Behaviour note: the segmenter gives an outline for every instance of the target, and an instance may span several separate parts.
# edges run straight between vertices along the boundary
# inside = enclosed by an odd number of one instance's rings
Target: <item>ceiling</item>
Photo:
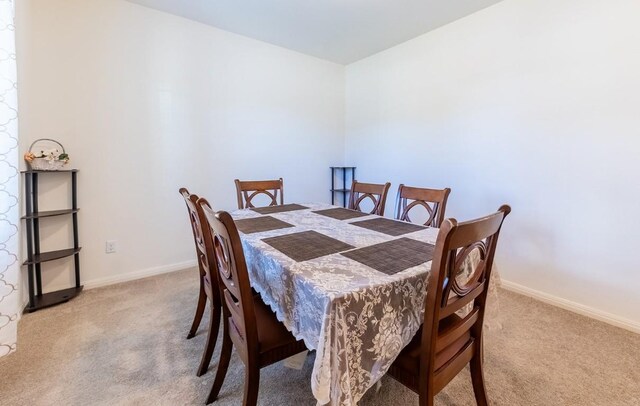
[[[341,64],[348,64],[391,47],[496,3],[502,0],[281,0],[128,0],[135,3],[204,23],[228,31]]]

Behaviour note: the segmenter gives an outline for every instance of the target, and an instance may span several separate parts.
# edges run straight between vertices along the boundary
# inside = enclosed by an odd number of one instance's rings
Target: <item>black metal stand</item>
[[[336,193],[342,193],[343,207],[347,207],[347,196],[351,189],[347,185],[347,172],[351,170],[351,180],[353,181],[355,178],[355,171],[356,167],[331,167],[331,198],[332,204],[335,204],[336,197]],[[337,175],[339,178],[342,174],[342,184],[340,188],[336,188],[335,180]]]
[[[29,303],[26,310],[31,312],[60,303],[65,302],[76,296],[82,291],[83,287],[80,283],[79,253],[81,249],[79,245],[77,214],[79,210],[77,206],[77,169],[72,170],[52,171],[22,171],[25,175],[25,193],[26,215],[22,217],[26,222],[27,246],[27,260],[22,264],[28,266]],[[39,174],[61,173],[71,173],[72,181],[72,209],[38,211],[38,180]],[[40,218],[72,214],[74,243],[73,248],[44,252],[40,251]],[[67,257],[74,255],[75,279],[75,287],[42,294],[42,263]]]

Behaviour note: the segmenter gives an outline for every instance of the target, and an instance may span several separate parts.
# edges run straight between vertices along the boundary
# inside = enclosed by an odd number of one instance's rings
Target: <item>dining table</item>
[[[362,397],[387,371],[404,346],[408,344],[421,326],[423,320],[428,280],[438,229],[321,203],[305,203],[243,209],[231,212],[239,232],[245,256],[251,284],[288,330],[298,339],[303,340],[309,350],[316,350],[311,379],[311,388],[318,405],[355,405]]]

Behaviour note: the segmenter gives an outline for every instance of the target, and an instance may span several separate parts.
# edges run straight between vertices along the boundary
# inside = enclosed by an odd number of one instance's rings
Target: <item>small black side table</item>
[[[83,287],[80,283],[79,253],[81,249],[79,245],[77,214],[79,210],[77,206],[77,169],[70,170],[48,171],[27,170],[22,172],[25,176],[25,192],[26,214],[22,217],[26,222],[27,248],[27,260],[22,264],[28,266],[29,301],[26,311],[31,312],[61,303],[66,302],[76,296],[82,291]],[[71,174],[72,207],[68,209],[45,211],[38,211],[38,179],[40,175],[62,174]],[[74,247],[54,251],[40,252],[40,220],[45,218],[66,215],[72,215]],[[63,258],[74,255],[75,287],[42,294],[42,263]]]
[[[336,196],[342,194],[343,207],[347,207],[347,196],[350,191],[350,187],[347,184],[347,173],[351,172],[350,180],[353,181],[355,178],[355,171],[356,167],[330,167],[331,171],[331,198],[332,204],[335,204]],[[336,186],[336,177],[342,179],[342,183]]]

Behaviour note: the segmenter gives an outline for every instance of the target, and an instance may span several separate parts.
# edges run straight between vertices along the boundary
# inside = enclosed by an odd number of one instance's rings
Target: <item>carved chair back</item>
[[[209,206],[202,207],[208,223],[213,243],[213,251],[217,267],[224,305],[225,322],[229,322],[229,335],[244,360],[256,356],[258,349],[258,338],[253,296],[241,241],[235,224],[230,214],[224,211],[214,212]]]
[[[283,196],[283,179],[280,178],[276,180],[252,181],[241,181],[237,179],[235,181],[237,193],[238,209],[251,208],[255,207],[251,200],[260,195],[264,195],[271,199],[268,206],[284,205]]]
[[[368,198],[372,201],[373,207],[369,214],[376,214],[381,216],[384,215],[384,211],[386,202],[387,194],[391,184],[388,182],[384,184],[377,184],[363,183],[353,180],[351,188],[348,208],[354,210],[363,211],[360,206],[363,201]]]
[[[438,234],[428,289],[421,346],[422,350],[420,364],[420,385],[427,385],[429,393],[437,393],[461,370],[482,347],[482,329],[488,288],[495,252],[502,223],[512,209],[507,205],[503,205],[497,212],[488,216],[458,224],[455,219],[448,219],[444,221]],[[467,335],[469,337],[457,354],[435,372],[434,361],[436,354]],[[449,318],[470,303],[474,304],[464,317],[456,317],[457,322],[448,325],[445,331],[439,331],[440,323],[443,319]]]
[[[199,199],[197,195],[189,193],[186,188],[181,188],[180,191],[186,203],[192,228],[196,248],[197,260],[204,284],[204,289],[208,297],[216,303],[214,304],[219,304],[219,293],[216,264],[212,255],[212,242],[210,234],[206,232],[207,223],[201,205],[197,201],[203,201],[208,208],[209,206],[205,199]]]
[[[190,194],[188,190],[184,187],[179,189],[179,192],[183,198],[188,211],[188,214],[191,227],[195,245],[197,258],[199,255],[198,241],[197,237],[196,224],[195,224],[197,216],[194,215],[189,205],[189,201],[196,202],[199,196]],[[202,266],[198,263],[200,274],[203,275],[204,273]]]
[[[424,188],[411,187],[401,184],[398,189],[396,209],[396,219],[411,222],[409,215],[410,210],[418,206],[423,206],[426,210],[429,218],[423,223],[425,226],[436,227],[440,227],[445,215],[446,205],[451,189],[447,188],[441,190]]]

